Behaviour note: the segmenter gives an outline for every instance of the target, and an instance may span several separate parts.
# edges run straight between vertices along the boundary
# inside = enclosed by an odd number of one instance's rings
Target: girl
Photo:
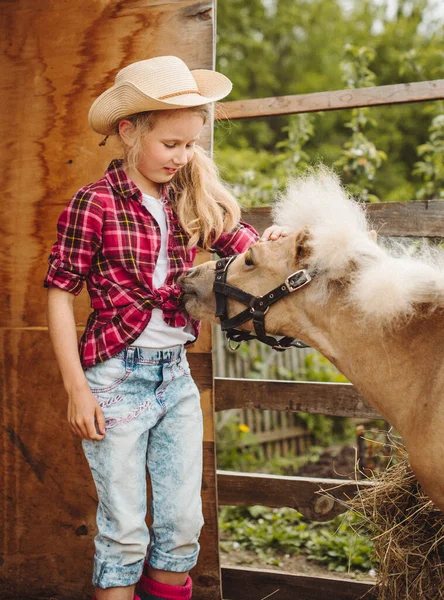
[[[178,57],[167,56],[136,62],[119,71],[114,86],[99,96],[90,109],[89,123],[98,134],[119,136],[123,149],[123,160],[113,160],[103,178],[78,190],[58,220],[58,238],[51,251],[47,276],[49,331],[68,396],[68,420],[74,432],[79,435],[97,488],[98,503],[93,582],[97,600],[133,600],[136,582],[142,599],[191,599],[191,580],[187,573],[196,563],[199,549],[198,538],[203,521],[201,509],[202,423],[198,391],[191,375],[183,347],[196,339],[200,325],[185,313],[177,280],[193,264],[197,245],[227,255],[244,251],[259,238],[253,227],[239,222],[240,208],[219,179],[214,164],[196,144],[209,114],[209,104],[229,94],[232,83],[223,75],[209,70],[190,71]],[[78,351],[73,303],[86,281],[92,308]],[[146,528],[146,469],[152,484],[151,531]],[[262,239],[275,239],[283,232],[276,227],[267,229]]]

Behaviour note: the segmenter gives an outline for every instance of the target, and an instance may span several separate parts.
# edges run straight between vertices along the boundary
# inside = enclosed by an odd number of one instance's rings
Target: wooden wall
[[[214,59],[214,33],[213,0],[18,0],[1,2],[1,134],[4,171],[1,228],[2,259],[0,277],[3,286],[0,305],[1,371],[3,398],[0,410],[1,443],[0,450],[0,598],[10,600],[21,598],[55,598],[61,600],[89,598],[95,526],[96,495],[78,440],[72,436],[66,420],[66,397],[50,346],[45,317],[46,293],[42,287],[48,253],[55,236],[56,219],[69,198],[81,186],[100,177],[113,155],[112,143],[99,149],[100,137],[88,129],[87,112],[94,98],[113,83],[117,70],[134,61],[164,54],[177,54],[192,68],[212,68]],[[217,546],[212,395],[211,338],[207,328],[190,359],[201,390],[206,423],[205,440],[206,452],[204,501],[207,524],[202,537],[202,556],[194,575],[196,599],[219,600],[220,582]],[[89,312],[86,293],[78,300],[77,319],[80,332]]]

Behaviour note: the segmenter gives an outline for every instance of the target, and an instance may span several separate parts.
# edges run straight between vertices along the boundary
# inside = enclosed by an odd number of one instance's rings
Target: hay
[[[444,599],[444,515],[422,491],[410,467],[404,451],[399,460],[376,478],[374,487],[359,490],[356,496],[346,504],[364,520],[364,526],[373,540],[378,564],[376,586],[379,600],[437,600]]]

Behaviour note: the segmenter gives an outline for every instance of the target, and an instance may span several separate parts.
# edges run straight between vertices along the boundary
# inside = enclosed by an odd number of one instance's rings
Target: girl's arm
[[[60,370],[62,375],[64,386],[69,398],[68,407],[68,420],[73,431],[83,439],[102,440],[105,434],[105,422],[102,410],[90,390],[82,368],[79,355],[75,320],[74,315],[74,295],[56,287],[50,287],[48,291],[47,317],[50,336]]]

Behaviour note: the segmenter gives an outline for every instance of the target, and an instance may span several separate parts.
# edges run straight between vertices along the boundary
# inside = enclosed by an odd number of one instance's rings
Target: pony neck
[[[304,307],[310,324],[304,339],[329,359],[357,388],[371,405],[375,408],[395,427],[405,435],[414,422],[414,416],[424,398],[430,403],[438,400],[444,392],[444,370],[438,349],[443,346],[444,334],[443,311],[437,312],[427,318],[417,316],[402,326],[386,332],[364,320],[358,311],[343,303],[339,297],[331,297],[322,311],[313,303]]]

